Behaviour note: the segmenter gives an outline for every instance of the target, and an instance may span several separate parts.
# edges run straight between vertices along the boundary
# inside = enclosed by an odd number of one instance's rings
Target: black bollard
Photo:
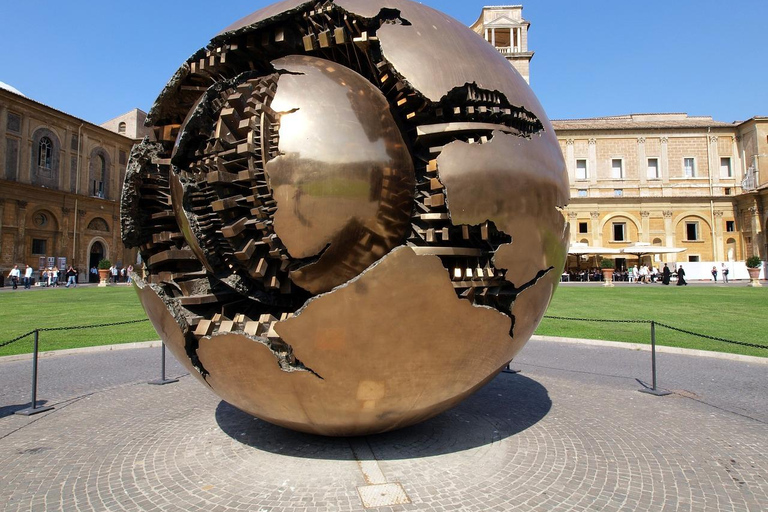
[[[15,412],[15,414],[29,416],[53,409],[53,406],[45,406],[37,407],[37,380],[38,358],[39,336],[39,330],[35,329],[33,333],[34,335],[32,379],[32,386],[31,407]]]
[[[643,388],[638,391],[659,396],[665,396],[671,394],[670,392],[662,391],[657,389],[656,355],[656,345],[655,322],[651,320],[651,337],[652,371],[652,388]]]
[[[161,343],[161,379],[151,381],[147,384],[156,385],[163,385],[171,383],[178,382],[178,379],[166,379],[166,348],[164,343]]]

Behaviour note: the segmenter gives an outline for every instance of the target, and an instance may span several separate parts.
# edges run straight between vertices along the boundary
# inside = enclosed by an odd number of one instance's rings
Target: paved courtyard
[[[0,510],[295,511],[413,510],[618,511],[768,511],[768,364],[675,354],[659,354],[660,385],[675,392],[663,398],[637,392],[639,380],[650,381],[649,353],[606,346],[592,346],[532,340],[512,366],[522,373],[504,373],[458,407],[420,425],[387,434],[348,439],[319,437],[291,432],[253,418],[223,402],[169,360],[169,374],[181,376],[180,382],[164,386],[147,386],[146,380],[157,377],[157,347],[52,357],[41,360],[40,398],[55,406],[52,411],[29,417],[10,414],[28,402],[29,361],[0,360]]]

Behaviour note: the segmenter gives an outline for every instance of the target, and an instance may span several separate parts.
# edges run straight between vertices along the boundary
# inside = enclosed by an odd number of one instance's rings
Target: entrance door
[[[94,267],[98,268],[98,264],[104,257],[104,246],[99,242],[94,242],[91,248],[88,270],[89,282],[98,282],[98,274],[93,274],[89,271]]]

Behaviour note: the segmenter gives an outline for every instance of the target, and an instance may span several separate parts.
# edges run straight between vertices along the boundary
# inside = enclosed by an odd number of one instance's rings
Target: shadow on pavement
[[[552,404],[547,391],[540,383],[519,374],[502,373],[480,390],[456,407],[422,423],[394,431],[365,437],[377,460],[395,460],[426,457],[458,452],[487,445],[517,434],[534,425],[548,414]],[[216,420],[222,430],[234,440],[263,451],[299,458],[349,460],[354,458],[350,450],[349,438],[332,438],[296,432],[262,421],[223,401],[216,408]]]
[[[30,401],[23,404],[9,405],[0,407],[0,419],[12,415],[18,411],[26,409],[30,407]],[[41,407],[45,406],[47,402],[46,400],[38,400],[36,406]]]

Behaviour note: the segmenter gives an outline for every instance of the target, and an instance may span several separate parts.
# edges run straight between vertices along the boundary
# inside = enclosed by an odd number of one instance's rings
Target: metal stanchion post
[[[652,364],[652,388],[643,388],[638,391],[659,396],[665,396],[670,394],[670,392],[662,391],[657,389],[656,355],[656,345],[655,322],[651,320],[651,342]]]
[[[38,359],[39,337],[39,330],[35,329],[34,332],[33,359],[32,378],[32,390],[31,403],[30,407],[19,411],[16,411],[15,414],[29,416],[53,409],[53,406],[45,406],[37,407],[37,377]]]
[[[158,385],[163,385],[171,383],[178,382],[178,379],[166,379],[166,348],[164,343],[161,343],[161,379],[151,381],[147,384]]]

